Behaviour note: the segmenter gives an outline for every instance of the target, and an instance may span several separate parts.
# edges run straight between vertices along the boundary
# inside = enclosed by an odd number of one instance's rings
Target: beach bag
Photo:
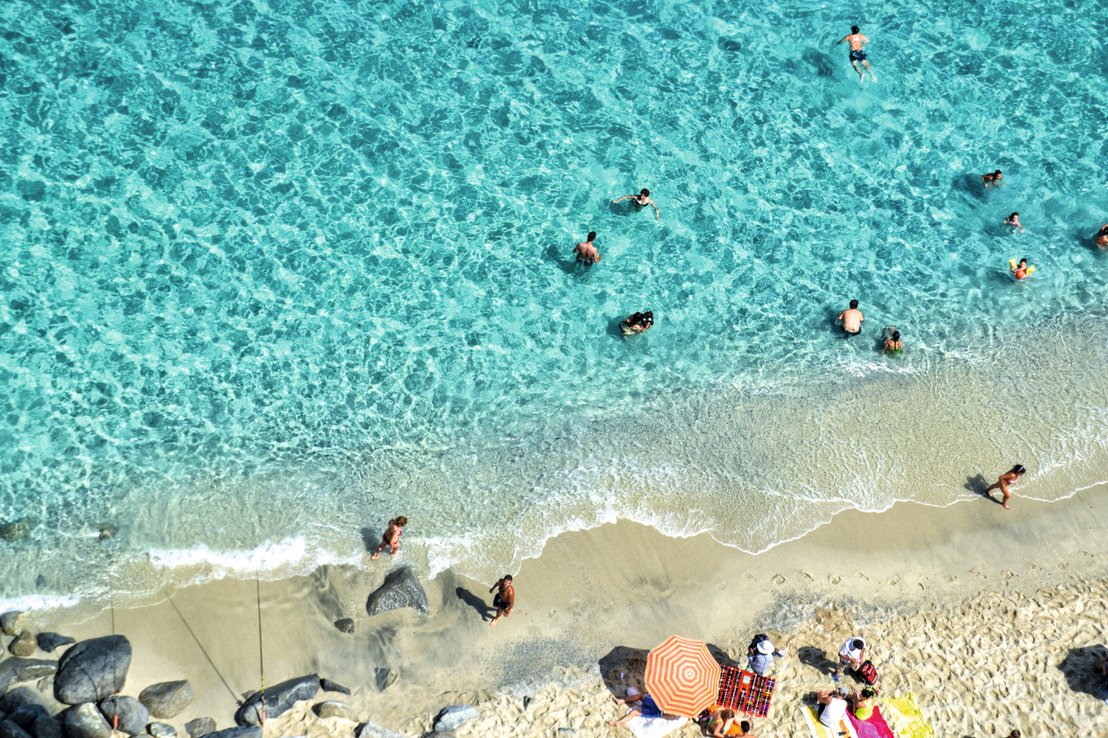
[[[858,677],[868,685],[872,685],[876,683],[878,676],[877,670],[871,661],[865,660],[857,670]]]

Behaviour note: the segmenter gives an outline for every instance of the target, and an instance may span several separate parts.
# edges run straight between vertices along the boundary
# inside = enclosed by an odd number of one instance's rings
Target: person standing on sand
[[[382,536],[382,541],[376,548],[370,559],[373,560],[378,559],[381,553],[385,548],[389,548],[391,556],[395,556],[398,552],[400,545],[400,538],[408,520],[405,516],[399,516],[389,521],[387,529]]]
[[[495,626],[496,622],[502,617],[508,617],[514,606],[515,595],[512,575],[505,575],[490,588],[489,592],[498,591],[493,600],[493,606],[496,610],[496,614],[489,624],[490,626]]]
[[[983,493],[986,496],[995,501],[991,493],[995,489],[999,489],[1002,493],[1003,497],[1001,502],[1004,509],[1011,509],[1008,502],[1011,495],[1009,486],[1019,479],[1026,471],[1025,467],[1020,464],[1016,464],[1008,471],[1000,475],[999,480],[986,488]]]
[[[836,43],[836,46],[844,42],[849,42],[850,46],[849,59],[854,69],[859,75],[860,81],[864,80],[867,71],[876,83],[877,78],[868,61],[864,48],[865,44],[869,43],[871,39],[860,33],[859,26],[851,26],[851,33],[845,36]]]

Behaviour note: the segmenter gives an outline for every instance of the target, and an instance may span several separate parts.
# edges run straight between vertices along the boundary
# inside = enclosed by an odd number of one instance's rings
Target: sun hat
[[[769,655],[773,653],[774,647],[772,643],[767,639],[759,642],[756,647],[758,652],[763,655]]]

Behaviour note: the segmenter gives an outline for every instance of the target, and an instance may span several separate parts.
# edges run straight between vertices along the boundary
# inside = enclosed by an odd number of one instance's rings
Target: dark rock
[[[113,538],[118,532],[118,526],[111,523],[102,523],[99,525],[98,536],[98,541],[104,541]]]
[[[387,668],[377,668],[375,671],[375,682],[379,691],[384,691],[397,680],[398,674],[394,670]]]
[[[57,662],[50,660],[43,660],[19,658],[11,658],[0,662],[0,692],[4,691],[10,684],[29,681],[52,675],[57,671]]]
[[[51,632],[39,633],[36,638],[38,648],[47,653],[51,653],[58,648],[76,643],[74,638]]]
[[[22,625],[25,613],[21,611],[8,611],[0,614],[0,628],[4,635],[13,636],[17,635],[22,629]]]
[[[156,683],[147,687],[139,695],[139,699],[149,710],[151,715],[157,718],[164,719],[172,718],[182,712],[195,699],[195,693],[190,683],[186,680]]]
[[[34,738],[64,738],[64,733],[63,728],[60,722],[53,718],[40,719],[34,723],[31,731]]]
[[[31,738],[31,736],[17,723],[9,719],[0,721],[0,738]]]
[[[341,702],[332,700],[322,702],[318,703],[313,706],[313,712],[320,718],[339,718],[349,720],[353,719],[350,714],[348,706]]]
[[[267,689],[264,698],[264,712],[267,720],[277,717],[287,711],[297,702],[312,699],[320,690],[320,679],[318,675],[313,674],[286,681]],[[241,726],[260,726],[262,718],[262,694],[256,693],[245,700],[241,707],[235,712],[235,722]]]
[[[38,705],[48,709],[53,701],[35,690],[28,687],[18,687],[0,696],[0,713],[13,713],[19,708],[26,705]]]
[[[177,730],[171,725],[161,722],[152,722],[147,725],[146,730],[147,734],[155,738],[176,738],[177,734]]]
[[[112,738],[113,732],[111,726],[104,718],[94,703],[82,703],[63,712],[63,720],[66,734],[68,738]]]
[[[35,704],[25,704],[20,706],[9,714],[7,719],[15,723],[25,730],[29,730],[36,720],[50,717],[49,713],[46,708],[41,705]]]
[[[145,731],[147,725],[150,721],[150,714],[145,705],[135,698],[124,696],[114,696],[99,702],[99,709],[107,721],[116,729],[130,735],[136,735]]]
[[[244,726],[231,728],[207,734],[207,738],[263,738],[263,732],[261,727],[255,726]]]
[[[351,690],[348,688],[336,682],[325,678],[320,678],[320,686],[323,691],[343,694],[348,696],[351,695]]]
[[[84,702],[94,702],[119,692],[124,685],[132,656],[131,644],[125,636],[114,635],[101,637],[77,643],[64,653],[59,661],[54,683],[54,695],[59,702],[73,705]]]
[[[216,724],[213,718],[207,717],[200,717],[187,722],[184,727],[190,738],[201,738],[216,731]]]
[[[449,731],[454,731],[464,723],[479,716],[480,712],[477,708],[471,705],[453,705],[445,708],[439,712],[434,721],[433,729],[435,733],[441,733]]]
[[[0,524],[0,540],[12,542],[18,541],[24,539],[30,534],[31,524],[25,520],[18,520]]]
[[[37,648],[37,644],[35,636],[29,631],[25,630],[12,640],[8,647],[9,651],[15,656],[24,658],[33,656]]]
[[[342,633],[351,634],[355,633],[355,624],[353,619],[349,618],[342,618],[334,622],[335,627]]]
[[[429,607],[426,593],[410,567],[401,567],[391,572],[387,575],[383,584],[367,597],[367,612],[371,616],[395,609],[406,608],[413,608],[424,614],[429,614]]]
[[[358,727],[356,733],[356,738],[407,738],[406,736],[387,729],[381,726],[371,722],[367,722]]]

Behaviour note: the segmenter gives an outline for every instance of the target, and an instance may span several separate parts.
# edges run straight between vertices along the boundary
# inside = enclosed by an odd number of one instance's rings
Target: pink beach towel
[[[895,738],[895,735],[889,727],[881,713],[879,706],[874,706],[873,712],[868,720],[861,720],[855,716],[852,712],[848,712],[848,716],[857,734],[858,738]]]

